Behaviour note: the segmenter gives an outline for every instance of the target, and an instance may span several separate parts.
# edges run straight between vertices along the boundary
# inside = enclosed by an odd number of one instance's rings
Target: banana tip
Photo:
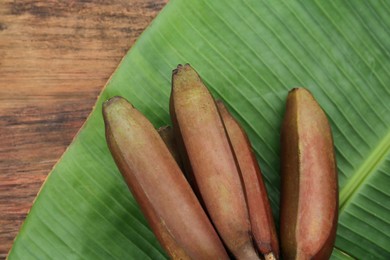
[[[134,108],[134,106],[124,98],[119,96],[114,96],[104,101],[102,107],[104,108],[102,109],[104,120],[110,112],[110,114],[115,113],[114,111],[118,111],[116,110],[121,107],[126,107]]]
[[[296,88],[292,88],[289,92],[289,94],[296,93],[294,92],[299,92],[304,93],[302,92],[310,93],[310,92],[307,88],[301,87],[294,87]]]
[[[172,72],[172,75],[176,75],[177,74],[181,72],[179,71],[191,69],[191,65],[188,63],[187,63],[183,65],[182,64],[178,64],[176,70],[175,68]]]
[[[164,125],[166,126],[162,126],[158,128],[158,132],[172,129],[172,127],[168,125]]]
[[[272,253],[268,253],[264,255],[264,259],[267,260],[276,260],[276,259],[275,255],[271,252]]]
[[[105,101],[104,100],[103,107],[104,108],[106,108],[112,104],[117,102],[122,99],[123,99],[122,97],[118,96],[114,96],[110,98]]]
[[[222,104],[223,105],[224,104],[222,100],[218,99],[217,99],[214,101],[218,104]]]

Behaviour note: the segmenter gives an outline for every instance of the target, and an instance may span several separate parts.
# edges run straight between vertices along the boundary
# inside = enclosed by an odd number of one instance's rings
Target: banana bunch
[[[245,131],[229,112],[222,101],[215,101],[195,70],[189,64],[177,66],[172,75],[172,89],[170,101],[170,113],[173,126],[156,130],[147,118],[122,97],[114,97],[103,103],[103,114],[106,130],[106,139],[113,158],[158,240],[172,259],[279,259],[279,243],[271,209],[261,171]],[[332,251],[336,233],[338,200],[337,177],[331,132],[326,116],[309,92],[304,89],[294,89],[288,95],[286,111],[282,129],[282,188],[280,236],[284,259],[328,259]]]

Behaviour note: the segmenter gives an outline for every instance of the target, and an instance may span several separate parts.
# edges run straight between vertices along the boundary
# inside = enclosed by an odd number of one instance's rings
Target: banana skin
[[[157,131],[169,150],[172,155],[179,166],[182,170],[184,169],[182,163],[181,158],[176,142],[173,130],[174,129],[170,126],[165,126],[158,128]]]

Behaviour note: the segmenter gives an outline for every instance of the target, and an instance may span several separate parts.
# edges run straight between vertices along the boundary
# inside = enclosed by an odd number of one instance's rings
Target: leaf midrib
[[[367,179],[373,174],[378,167],[383,162],[390,151],[390,130],[388,132],[375,148],[367,158],[361,165],[353,176],[351,176],[346,184],[340,192],[340,200],[339,211],[341,215],[345,208],[349,205],[351,201],[354,196],[364,184]]]

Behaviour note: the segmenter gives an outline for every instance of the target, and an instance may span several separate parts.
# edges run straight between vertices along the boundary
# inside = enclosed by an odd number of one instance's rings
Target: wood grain
[[[166,3],[168,0],[74,0],[70,1],[50,0],[27,0],[23,1],[2,0],[0,4],[0,260],[5,257],[43,181],[81,126],[90,112],[100,91],[119,63],[121,59],[137,38]]]

